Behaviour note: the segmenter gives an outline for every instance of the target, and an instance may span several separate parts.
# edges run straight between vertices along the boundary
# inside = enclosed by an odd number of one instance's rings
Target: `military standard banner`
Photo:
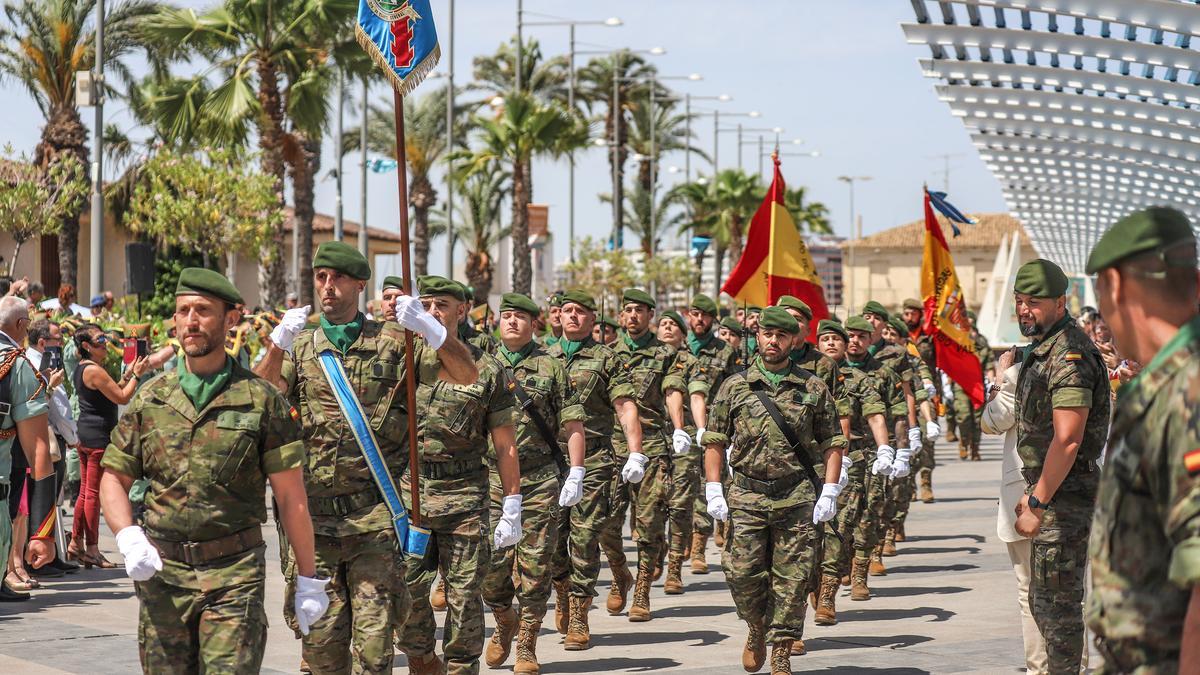
[[[402,96],[414,89],[436,65],[440,57],[440,50],[429,0],[360,0],[357,17],[356,36],[359,43],[380,69],[384,71],[392,85]]]

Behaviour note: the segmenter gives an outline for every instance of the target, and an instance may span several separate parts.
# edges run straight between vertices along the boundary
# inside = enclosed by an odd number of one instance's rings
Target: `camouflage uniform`
[[[671,464],[670,492],[668,498],[668,518],[670,525],[668,550],[671,555],[686,556],[692,539],[695,502],[703,496],[699,486],[703,483],[699,458],[704,451],[694,444],[686,455],[673,457]],[[684,348],[676,353],[676,368],[681,372],[687,388],[684,404],[685,429],[691,438],[695,439],[696,427],[690,410],[690,398],[692,394],[700,393],[707,399],[710,393],[709,381],[700,375],[698,359]]]
[[[882,475],[873,474],[868,470],[875,460],[878,448],[872,442],[862,447],[863,459],[861,467],[857,461],[849,469],[850,482],[854,482],[858,473],[862,482],[861,517],[855,520],[847,520],[847,525],[853,525],[854,555],[860,559],[867,559],[879,544],[886,530],[888,498],[888,479]],[[885,409],[885,420],[889,435],[889,443],[896,444],[895,422],[898,411],[907,411],[901,377],[874,357],[867,357],[862,363],[847,362],[848,366],[864,373],[875,382]],[[848,486],[846,490],[850,490],[852,497],[856,496],[855,491]]]
[[[264,606],[266,560],[261,527],[266,520],[265,487],[269,475],[297,468],[303,464],[304,448],[290,406],[275,388],[233,361],[229,384],[200,412],[180,387],[177,371],[164,374],[141,386],[114,431],[101,463],[103,467],[138,480],[147,479],[145,531],[162,554],[163,569],[146,581],[134,582],[139,602],[139,649],[142,668],[147,672],[258,672],[264,655],[268,622]],[[179,555],[183,542],[191,543],[197,559]]]
[[[912,382],[921,441],[921,450],[910,458],[910,474],[902,479],[893,479],[891,487],[891,499],[895,506],[895,511],[889,525],[894,531],[902,531],[911,502],[915,495],[918,472],[924,468],[925,457],[932,453],[926,453],[925,445],[930,442],[925,432],[925,423],[937,421],[926,417],[921,411],[923,402],[932,402],[922,383],[924,379],[932,379],[927,367],[917,356],[907,352],[903,355],[907,362],[909,371],[914,374]]]
[[[836,527],[843,540],[827,535],[821,567],[822,575],[848,576],[853,544],[854,528],[862,514],[865,504],[865,473],[868,462],[867,457],[875,452],[874,434],[867,422],[868,417],[877,414],[888,416],[883,396],[887,394],[881,381],[860,370],[843,364],[840,369],[845,397],[850,419],[849,459],[853,462],[848,469],[848,480],[838,499],[839,504]]]
[[[1049,670],[1054,673],[1078,671],[1083,653],[1083,620],[1081,604],[1083,600],[1088,540],[1099,475],[1096,463],[1104,447],[1109,424],[1110,388],[1107,373],[1097,349],[1068,314],[1049,330],[1046,337],[1030,346],[1026,352],[1016,390],[1016,400],[1021,402],[1017,425],[1017,451],[1024,467],[1022,471],[1030,494],[1040,477],[1045,456],[1055,434],[1052,416],[1054,408],[1090,408],[1075,462],[1045,511],[1039,534],[1034,539],[1031,559],[1030,608],[1034,619],[1046,640]]]
[[[969,457],[976,460],[979,456],[979,447],[981,436],[980,418],[982,414],[982,406],[975,407],[963,388],[955,382],[954,387],[953,413],[956,420],[960,450],[960,459]],[[977,334],[974,339],[975,353],[980,362],[985,379],[993,366],[993,355],[989,344],[983,336]]]
[[[479,591],[490,556],[489,483],[485,458],[492,429],[514,424],[515,398],[505,384],[504,368],[496,358],[468,345],[480,375],[472,385],[458,385],[438,379],[439,362],[434,352],[426,350],[418,364],[421,375],[415,396],[419,414],[417,426],[420,466],[420,524],[432,532],[429,545],[436,547],[438,560],[447,582],[447,612],[443,643],[447,673],[477,673],[483,648],[483,609]],[[434,654],[437,624],[428,597],[437,572],[411,561],[407,568],[406,580],[412,600],[412,612],[397,642],[410,659]],[[400,485],[407,507],[411,509],[410,477],[406,472]]]
[[[911,338],[909,353],[915,352],[920,364],[919,373],[923,381],[927,379],[940,391],[941,387],[941,379],[936,367],[936,355],[932,338],[925,335],[916,335]],[[918,475],[918,481],[923,485],[927,485],[932,494],[932,474],[936,464],[935,442],[923,435],[922,440],[922,450],[919,454],[919,467],[915,467],[915,471]],[[934,422],[939,422],[940,416],[938,399],[929,399],[932,407]]]
[[[715,327],[698,348],[690,351],[697,362],[695,373],[699,379],[706,382],[709,394],[708,407],[711,412],[712,394],[718,391],[727,376],[739,371],[736,349],[716,336]],[[693,541],[699,536],[703,541],[713,534],[713,521],[707,512],[707,504],[701,486],[703,482],[703,452],[698,448],[696,452],[689,452],[675,462],[684,465],[682,472],[688,474],[694,472],[697,477],[693,507]],[[695,427],[688,407],[685,413],[685,421],[688,425],[687,429],[694,437]]]
[[[913,391],[915,398],[918,387],[915,382],[916,374],[906,349],[898,345],[890,344],[875,352],[874,358],[895,374],[898,378],[891,404],[889,432],[895,448],[909,448],[910,444],[907,433],[908,423],[908,402],[903,390],[903,383],[909,384]],[[910,499],[914,484],[914,477],[911,472],[907,477],[888,479],[882,519],[880,544],[895,521],[902,508]]]
[[[815,557],[819,534],[811,519],[817,496],[800,460],[751,389],[760,387],[775,403],[796,434],[818,475],[823,476],[824,451],[843,447],[846,442],[839,429],[838,414],[833,397],[820,378],[792,364],[778,384],[773,384],[763,371],[759,358],[744,373],[732,375],[723,383],[713,403],[710,427],[703,440],[706,445],[714,443],[731,448],[730,463],[734,470],[728,495],[729,532],[721,560],[740,619],[765,629],[768,643],[802,639],[807,590],[820,562]]]
[[[299,411],[305,448],[305,483],[314,529],[317,574],[332,577],[328,589],[330,604],[326,616],[303,639],[302,655],[315,672],[391,672],[394,632],[404,625],[410,609],[409,592],[400,573],[405,564],[391,522],[391,517],[318,361],[321,351],[339,352],[320,327],[301,331],[294,342],[292,355],[281,370],[293,406]],[[397,480],[407,472],[408,457],[404,383],[404,337],[399,324],[364,319],[360,335],[341,357],[346,375],[368,417],[389,472]],[[289,625],[296,629],[293,611],[296,571],[285,541],[281,538],[281,559],[288,581],[283,612]],[[414,357],[420,362],[434,355],[423,341],[414,342]],[[436,373],[417,372],[418,379],[436,378]]]
[[[1193,318],[1156,356],[1134,382],[1122,388],[1112,427],[1106,464],[1100,482],[1089,553],[1092,580],[1086,620],[1105,662],[1098,672],[1178,672],[1184,620],[1188,609],[1189,591],[1200,583],[1200,426],[1200,318]]]

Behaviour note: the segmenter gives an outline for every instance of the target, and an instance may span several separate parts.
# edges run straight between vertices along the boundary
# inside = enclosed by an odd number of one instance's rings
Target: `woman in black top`
[[[111,432],[118,422],[118,406],[129,402],[137,388],[137,380],[148,368],[144,358],[135,361],[118,382],[114,381],[103,366],[110,340],[99,326],[86,323],[75,332],[75,339],[79,348],[80,362],[73,375],[73,382],[78,399],[79,413],[77,424],[79,439],[78,453],[80,463],[81,487],[75,507],[72,540],[68,547],[67,556],[79,560],[87,569],[92,567],[111,568],[116,566],[104,558],[98,548],[99,507],[98,488],[103,471],[100,463]]]

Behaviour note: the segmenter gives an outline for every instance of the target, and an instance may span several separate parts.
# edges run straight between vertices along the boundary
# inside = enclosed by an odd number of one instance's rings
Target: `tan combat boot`
[[[726,522],[722,521],[716,521],[714,524],[714,529],[713,540],[716,547],[720,549],[724,547],[726,536]]]
[[[791,675],[791,671],[790,658],[793,652],[793,641],[785,639],[775,642],[772,647],[771,660],[771,675]]]
[[[839,584],[838,578],[834,575],[822,575],[820,588],[818,596],[814,621],[816,625],[836,625],[837,621],[836,617],[835,600]]]
[[[920,471],[919,478],[919,498],[924,503],[935,503],[935,497],[932,488],[932,472],[927,469]]]
[[[526,623],[522,622],[517,636],[516,651],[516,660],[514,668],[514,675],[540,675],[540,666],[536,654],[536,645],[541,623]]]
[[[897,555],[897,552],[895,544],[896,536],[895,528],[890,528],[887,532],[881,551],[881,556],[893,557]]]
[[[982,457],[981,458],[980,452],[978,446],[972,446],[970,449],[970,457],[971,461],[981,461]]]
[[[666,579],[664,583],[664,593],[671,595],[683,594],[684,590],[681,578],[683,559],[682,555],[672,553],[669,557]]]
[[[867,583],[867,576],[869,561],[866,557],[859,557],[856,555],[853,560],[851,576],[851,600],[856,601],[862,601],[869,600],[871,596]]]
[[[652,582],[656,582],[661,578],[665,568],[664,564],[666,555],[667,546],[666,542],[662,542],[658,548],[659,553],[656,558],[653,570]]]
[[[806,654],[806,647],[802,639],[796,639],[791,643],[790,654],[792,656],[802,656]]]
[[[708,566],[705,556],[705,551],[707,543],[707,536],[697,533],[693,533],[691,552],[691,572],[694,574],[708,574]]]
[[[904,526],[904,522],[900,521],[894,529],[894,538],[895,542],[902,542],[906,541],[906,536]]]
[[[443,665],[439,657],[434,652],[426,655],[416,657],[408,656],[408,665],[410,675],[441,675],[444,671]]]
[[[568,629],[564,642],[564,649],[568,651],[578,651],[590,648],[590,629],[588,623],[588,613],[592,599],[588,597],[571,596]]]
[[[876,546],[869,563],[869,572],[871,576],[887,576],[887,571],[882,559],[882,544]]]
[[[496,623],[496,627],[485,650],[485,659],[489,667],[496,668],[504,664],[510,654],[512,642],[517,632],[518,626],[518,617],[514,609],[510,607],[503,610],[493,609],[493,613]]]
[[[628,593],[633,584],[633,577],[625,565],[621,565],[612,568],[613,578],[606,601],[606,609],[610,615],[617,615],[624,611],[627,601]]]
[[[647,560],[639,560],[639,566],[633,594],[633,600],[629,609],[628,618],[629,622],[645,622],[651,620],[649,600],[652,573],[650,569],[653,561]]]
[[[749,623],[747,636],[742,656],[742,665],[747,672],[754,673],[761,669],[766,659],[765,637],[763,628],[757,624]]]
[[[438,582],[430,596],[430,605],[436,611],[446,611],[447,607],[447,583],[445,577],[439,577]]]
[[[568,580],[554,581],[554,586],[556,595],[555,608],[555,626],[558,633],[565,636],[568,631],[568,621],[570,598],[568,591],[569,587]]]

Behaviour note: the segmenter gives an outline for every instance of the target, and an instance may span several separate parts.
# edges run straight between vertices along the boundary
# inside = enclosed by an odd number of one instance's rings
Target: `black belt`
[[[308,496],[309,511],[311,516],[331,516],[344,517],[367,507],[381,504],[382,500],[376,489],[372,488],[358,493],[328,497]]]
[[[187,541],[179,542],[149,537],[150,541],[156,546],[163,557],[193,566],[203,565],[215,560],[246,552],[264,543],[261,528],[256,526],[226,536],[200,542]]]
[[[10,484],[0,484],[0,501],[6,500],[8,497],[10,488]]]
[[[777,497],[788,493],[804,480],[804,474],[798,473],[772,480],[761,480],[752,478],[734,470],[732,481],[735,485],[769,497]]]
[[[485,469],[485,465],[482,459],[471,460],[442,462],[421,462],[420,467],[420,474],[422,478],[434,480],[448,480],[462,478],[483,473]]]

